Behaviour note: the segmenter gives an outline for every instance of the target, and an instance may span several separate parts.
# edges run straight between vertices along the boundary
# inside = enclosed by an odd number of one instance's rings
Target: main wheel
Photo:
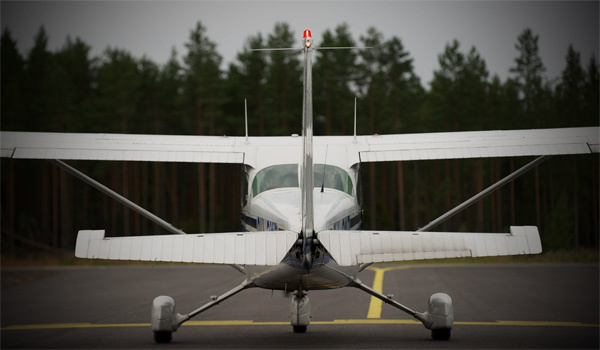
[[[294,333],[306,333],[307,329],[307,326],[293,326],[293,329]]]
[[[154,339],[156,343],[167,343],[171,342],[172,338],[172,332],[160,331],[158,332],[154,332]]]
[[[436,330],[432,330],[431,333],[432,339],[437,340],[449,340],[451,337],[451,329],[434,329]]]

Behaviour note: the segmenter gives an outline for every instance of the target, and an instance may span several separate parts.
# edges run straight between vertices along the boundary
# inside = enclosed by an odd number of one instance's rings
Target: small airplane
[[[332,49],[314,47],[310,30],[305,30],[301,50],[304,56],[303,119],[303,134],[283,137],[249,137],[246,125],[246,137],[1,132],[1,157],[28,159],[47,159],[153,221],[173,234],[144,236],[106,237],[104,230],[83,230],[78,233],[74,255],[80,258],[122,260],[228,264],[247,276],[239,285],[187,314],[178,314],[172,297],[160,296],[154,299],[151,309],[151,328],[156,342],[167,343],[183,323],[244,290],[255,287],[292,292],[290,322],[295,333],[305,333],[310,323],[311,307],[307,293],[312,290],[355,287],[414,317],[430,330],[432,339],[450,340],[454,317],[451,297],[444,293],[434,293],[429,299],[427,312],[417,312],[361,282],[357,275],[372,263],[432,259],[528,254],[540,253],[542,248],[537,226],[511,227],[510,233],[429,232],[430,228],[553,155],[599,153],[599,127],[579,128],[356,136],[356,116],[353,136],[313,136],[312,99],[312,55],[315,49]],[[241,232],[187,234],[70,166],[61,160],[91,160],[236,163],[243,165],[241,224]],[[540,156],[532,162],[417,231],[362,231],[360,165],[367,162],[502,157]]]

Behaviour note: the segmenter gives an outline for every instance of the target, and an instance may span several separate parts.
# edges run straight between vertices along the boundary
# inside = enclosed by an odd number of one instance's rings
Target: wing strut
[[[64,170],[76,177],[92,186],[131,209],[170,232],[177,234],[184,234],[186,233],[177,228],[133,202],[107,187],[60,160],[47,160],[50,162],[60,167]]]
[[[422,228],[418,228],[417,232],[425,232],[445,221],[489,194],[523,174],[532,168],[549,159],[552,156],[545,155],[537,158],[516,171],[500,180],[477,194],[431,222]]]

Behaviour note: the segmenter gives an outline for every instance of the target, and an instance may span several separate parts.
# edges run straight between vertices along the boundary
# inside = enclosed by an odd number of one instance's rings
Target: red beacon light
[[[312,44],[312,38],[310,30],[306,29],[303,34],[304,42],[306,48],[310,48],[310,47]]]

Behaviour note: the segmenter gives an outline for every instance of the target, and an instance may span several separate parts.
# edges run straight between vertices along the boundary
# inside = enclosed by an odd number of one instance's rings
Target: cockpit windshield
[[[253,196],[255,196],[262,192],[278,188],[291,187],[299,187],[298,176],[298,164],[286,164],[284,165],[274,165],[261,170],[255,177],[252,186]]]
[[[280,188],[299,187],[298,164],[284,164],[282,165],[276,165],[265,168],[258,172],[253,181],[252,188],[253,197],[265,191]],[[353,196],[353,186],[351,178],[349,174],[341,168],[332,165],[320,164],[314,164],[313,168],[314,178],[314,187],[322,188],[324,182],[324,187],[341,191]]]
[[[353,195],[353,184],[349,174],[341,168],[332,165],[318,164],[314,164],[314,187],[322,187],[324,182],[324,187],[338,190],[346,193],[351,196]]]

